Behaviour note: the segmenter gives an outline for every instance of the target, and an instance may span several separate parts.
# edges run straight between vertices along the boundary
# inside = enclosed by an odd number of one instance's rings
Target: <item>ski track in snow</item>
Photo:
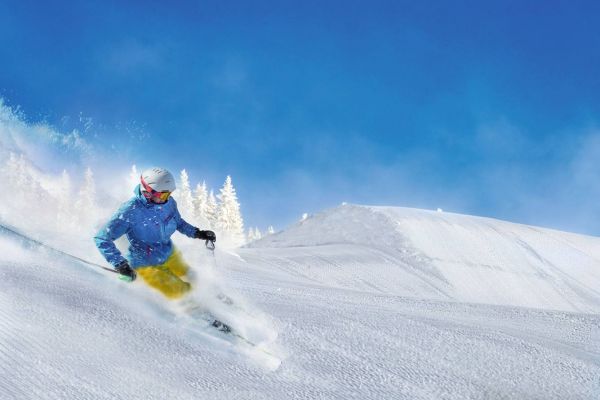
[[[255,355],[244,352],[225,341],[186,329],[173,311],[157,302],[140,283],[126,284],[105,273],[58,254],[3,234],[0,240],[0,398],[5,399],[354,399],[597,399],[600,392],[600,322],[598,290],[598,260],[600,239],[530,228],[486,219],[423,212],[349,206],[310,219],[280,235],[275,235],[232,254],[216,252],[220,278],[231,290],[230,294],[253,312],[270,315],[279,334],[270,348],[284,360],[277,370],[268,369]],[[481,271],[502,271],[496,276],[521,282],[515,290],[498,282],[502,290],[484,291],[479,302],[468,291],[479,285],[492,286]],[[399,229],[378,241],[353,244],[353,224],[368,225],[374,231],[393,226]],[[544,295],[521,296],[521,285],[539,289]],[[571,258],[579,263],[572,268],[564,262]],[[315,232],[326,232],[314,240]]]

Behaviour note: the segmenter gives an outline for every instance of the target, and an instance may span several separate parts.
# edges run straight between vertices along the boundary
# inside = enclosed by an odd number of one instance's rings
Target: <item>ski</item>
[[[207,323],[209,327],[213,328],[224,335],[234,338],[246,345],[247,345],[269,356],[278,358],[276,355],[261,347],[259,344],[252,341],[235,331],[235,329],[219,320],[200,306],[195,306],[186,310],[185,314],[192,319],[197,321],[201,320]]]

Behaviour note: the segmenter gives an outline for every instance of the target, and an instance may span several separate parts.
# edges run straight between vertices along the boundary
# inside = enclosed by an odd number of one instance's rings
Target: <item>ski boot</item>
[[[215,320],[212,322],[212,326],[216,328],[216,329],[225,333],[229,333],[231,332],[231,328],[226,324],[222,323],[221,321]]]

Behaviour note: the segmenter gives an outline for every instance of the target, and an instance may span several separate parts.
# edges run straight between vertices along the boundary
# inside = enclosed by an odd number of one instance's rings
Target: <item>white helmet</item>
[[[141,180],[142,190],[147,190],[146,186],[157,192],[172,192],[176,189],[176,185],[175,180],[172,174],[167,170],[163,168],[155,167],[144,171],[141,176]]]

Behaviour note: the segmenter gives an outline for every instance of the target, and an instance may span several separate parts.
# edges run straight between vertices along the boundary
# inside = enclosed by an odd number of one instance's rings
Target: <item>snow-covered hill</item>
[[[200,399],[570,399],[596,399],[600,389],[599,239],[480,218],[415,210],[345,205],[315,216],[287,230],[232,253],[218,250],[214,261],[198,241],[177,237],[177,244],[198,275],[198,297],[211,303],[205,295],[217,285],[262,322],[260,328],[279,334],[270,349],[283,360],[278,368],[253,354],[206,335],[194,333],[172,306],[163,303],[139,282],[127,285],[108,273],[5,229],[0,229],[0,399]],[[53,245],[74,254],[97,261],[89,246],[55,239]]]
[[[244,257],[251,259],[257,255],[266,255],[265,263],[271,262],[315,283],[418,298],[517,306],[595,313],[600,312],[600,238],[573,234],[491,219],[449,213],[394,207],[371,207],[352,205],[343,205],[302,221],[289,229],[251,244],[254,250]]]

